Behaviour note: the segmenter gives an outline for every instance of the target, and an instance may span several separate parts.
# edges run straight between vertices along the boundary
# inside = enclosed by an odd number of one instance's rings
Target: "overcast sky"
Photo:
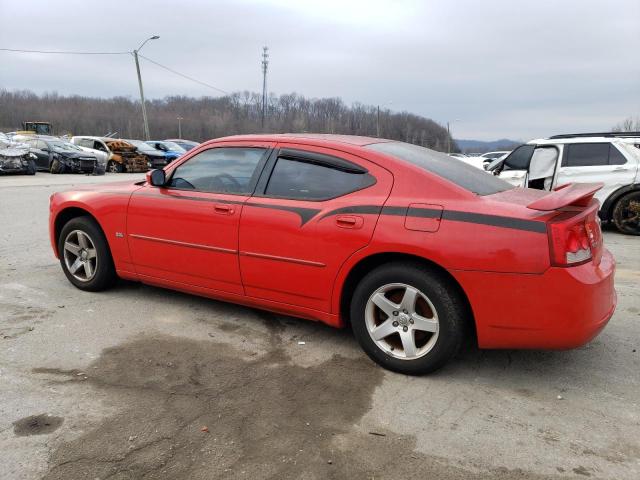
[[[148,43],[141,53],[160,63],[227,91],[261,90],[260,54],[262,45],[270,46],[268,89],[277,94],[295,92],[311,97],[341,97],[348,103],[356,101],[424,115],[444,124],[449,120],[455,138],[492,140],[504,137],[519,140],[566,132],[607,130],[626,117],[640,115],[640,0],[457,0],[389,1],[367,0],[303,0],[159,1],[136,0],[30,1],[0,0],[0,48],[52,50],[131,51],[152,34],[162,38]],[[0,88],[106,97],[127,96],[137,99],[138,91],[132,56],[74,56],[0,52]],[[142,71],[146,95],[154,99],[176,94],[193,96],[220,95],[215,91],[184,79],[142,60]]]

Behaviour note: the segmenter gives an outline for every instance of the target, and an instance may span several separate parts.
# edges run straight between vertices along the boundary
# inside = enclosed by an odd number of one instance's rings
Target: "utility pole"
[[[184,118],[180,116],[177,117],[178,123],[178,138],[181,139],[182,139],[181,126],[181,120],[185,119]]]
[[[380,138],[380,107],[378,104],[377,109],[377,117],[376,126],[377,138]]]
[[[448,150],[447,153],[451,154],[451,142],[450,129],[450,125],[448,121],[447,124],[447,135],[448,133],[447,142],[448,145],[447,150]]]
[[[261,66],[262,65],[263,80],[262,101],[262,108],[261,125],[264,130],[266,112],[267,98],[267,91],[266,84],[268,66],[269,60],[268,47],[264,45],[263,49],[262,58]]]
[[[150,140],[150,135],[147,115],[144,95],[140,69],[138,55],[139,50],[150,40],[155,40],[161,37],[154,35],[143,42],[138,48],[133,51],[138,79],[141,102],[143,117],[144,128],[145,140]]]

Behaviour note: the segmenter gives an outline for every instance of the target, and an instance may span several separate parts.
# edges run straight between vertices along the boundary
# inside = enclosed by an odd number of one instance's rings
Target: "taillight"
[[[551,263],[555,266],[571,266],[587,262],[600,254],[601,233],[599,224],[596,218],[592,218],[582,215],[577,215],[573,212],[566,212],[553,219],[549,224],[549,239],[551,254]]]

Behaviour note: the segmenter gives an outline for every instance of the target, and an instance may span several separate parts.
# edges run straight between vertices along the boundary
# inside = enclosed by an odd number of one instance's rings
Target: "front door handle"
[[[360,216],[348,215],[341,215],[336,218],[336,223],[338,227],[343,228],[358,229],[362,227],[364,222],[364,218]]]
[[[214,211],[219,214],[230,215],[234,214],[234,209],[232,205],[224,204],[215,204],[214,207]]]
[[[629,170],[625,167],[617,167],[613,169],[614,172],[625,171]]]

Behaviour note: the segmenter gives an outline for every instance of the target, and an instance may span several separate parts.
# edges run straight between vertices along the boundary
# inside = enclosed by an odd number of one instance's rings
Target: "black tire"
[[[70,219],[64,226],[57,241],[58,245],[58,251],[61,265],[64,272],[70,282],[79,289],[87,291],[99,291],[104,290],[112,286],[117,277],[113,261],[107,241],[101,228],[91,217],[85,216],[81,216]],[[75,277],[68,268],[65,258],[65,241],[70,233],[80,231],[89,237],[95,248],[96,252],[96,257],[95,272],[91,279],[83,281]]]
[[[420,375],[432,372],[442,367],[457,354],[465,337],[468,311],[467,305],[456,285],[444,275],[433,269],[412,262],[398,262],[383,265],[373,270],[362,279],[355,290],[350,307],[350,315],[353,332],[358,342],[368,356],[377,363],[387,369],[409,375]],[[395,358],[392,353],[386,351],[376,343],[369,332],[365,318],[368,301],[377,290],[391,284],[405,284],[415,288],[427,297],[437,313],[439,327],[435,342],[422,356],[412,359]],[[393,341],[394,334],[384,339]],[[398,332],[397,340],[402,335]]]
[[[640,235],[640,190],[635,190],[625,195],[618,200],[615,205],[612,212],[612,220],[618,230],[624,234],[635,235]]]
[[[119,163],[112,160],[108,162],[107,167],[107,171],[111,173],[122,173],[124,170],[123,165]]]
[[[101,166],[97,165],[94,171],[95,175],[99,175],[98,176],[106,174],[105,173],[105,167],[103,166]]]
[[[49,171],[53,174],[57,174],[62,173],[63,169],[63,166],[59,160],[55,159],[51,162],[51,163]]]
[[[35,175],[37,170],[35,161],[33,160],[28,160],[27,175]]]

